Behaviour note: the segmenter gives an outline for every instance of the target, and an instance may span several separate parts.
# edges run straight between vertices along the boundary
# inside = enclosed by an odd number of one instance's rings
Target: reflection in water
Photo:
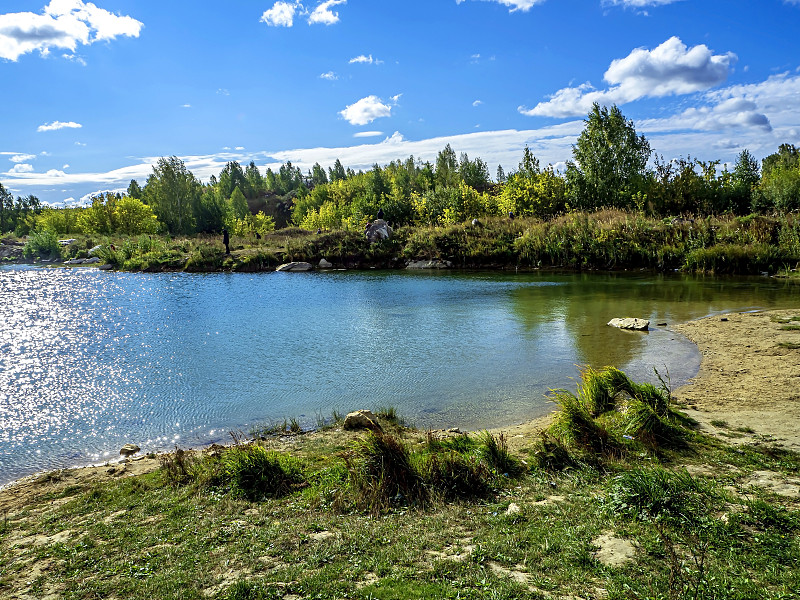
[[[653,379],[652,367],[667,368],[676,384],[694,374],[698,360],[695,347],[661,327],[646,334],[623,332],[604,325],[613,316],[637,316],[674,323],[722,310],[797,305],[797,288],[770,280],[721,280],[655,276],[365,273],[293,274],[130,274],[80,270],[19,268],[0,269],[0,483],[39,470],[113,458],[121,445],[132,440],[148,451],[227,438],[227,432],[259,422],[295,417],[308,426],[332,412],[391,405],[420,427],[460,426],[468,429],[510,424],[548,411],[544,395],[550,387],[570,386],[579,364],[618,365],[637,379]]]

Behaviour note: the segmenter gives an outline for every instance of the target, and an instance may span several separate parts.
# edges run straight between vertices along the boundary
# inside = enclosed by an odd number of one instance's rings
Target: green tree
[[[136,180],[132,179],[127,189],[127,196],[137,199],[142,199],[143,192],[140,186]]]
[[[800,165],[800,149],[796,148],[793,144],[781,144],[778,149],[778,152],[772,154],[763,159],[762,164],[762,174],[767,175],[774,169],[791,169]]]
[[[745,214],[751,210],[754,190],[756,190],[760,179],[759,166],[758,162],[749,151],[745,149],[738,156],[735,163],[731,178],[731,184],[728,196],[729,196],[728,209],[737,214]]]
[[[253,197],[250,183],[239,163],[235,161],[227,163],[221,172],[218,181],[218,186],[223,198],[231,198],[235,188],[238,187],[245,197]]]
[[[332,183],[337,181],[346,179],[347,175],[343,166],[339,159],[337,158],[332,168],[329,168],[329,181]]]
[[[13,195],[0,183],[0,233],[13,230],[12,219],[12,213],[14,205]]]
[[[227,205],[226,200],[222,198],[218,188],[214,185],[209,185],[204,188],[201,194],[196,197],[196,203],[193,210],[196,230],[203,233],[218,233],[223,229],[227,213]]]
[[[202,186],[181,160],[175,156],[167,158],[161,157],[156,164],[145,188],[145,199],[152,208],[159,221],[165,225],[170,234],[184,234],[192,232],[194,228],[194,208],[198,201],[198,197],[201,193]]]
[[[265,183],[260,171],[253,161],[251,161],[246,169],[246,176],[251,194],[251,198],[259,197],[265,191]]]
[[[478,158],[471,161],[466,153],[462,153],[460,157],[458,171],[462,181],[471,187],[477,190],[484,190],[490,185],[490,176],[488,167],[482,159]]]
[[[644,136],[637,135],[632,121],[626,119],[617,106],[601,107],[595,102],[585,121],[586,125],[573,148],[574,162],[567,163],[567,179],[574,204],[582,208],[593,208],[605,206],[629,207],[635,194],[643,189],[646,178],[646,166],[651,154],[650,145]]]
[[[328,177],[325,171],[319,163],[315,163],[312,169],[311,174],[311,183],[315,186],[329,183],[328,182]]]
[[[237,186],[231,195],[230,200],[231,215],[236,219],[245,219],[250,213],[246,198],[238,186]]]
[[[448,143],[445,148],[437,155],[435,171],[435,185],[437,189],[447,187],[453,187],[457,186],[460,178],[458,168],[459,167],[455,153]]]
[[[151,207],[145,204],[140,200],[129,196],[125,196],[116,202],[115,212],[116,232],[128,235],[152,234],[158,231],[159,223]]]

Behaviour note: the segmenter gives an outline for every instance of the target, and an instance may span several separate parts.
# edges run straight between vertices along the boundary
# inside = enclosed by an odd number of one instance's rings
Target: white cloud
[[[377,137],[384,135],[382,131],[361,131],[363,132],[358,132],[353,135],[354,138],[358,138]]]
[[[402,93],[400,93],[390,97],[390,99],[392,102],[392,103],[396,105],[399,101],[399,100],[402,96]]]
[[[535,5],[543,2],[546,0],[482,0],[485,1],[494,2],[510,7],[510,12],[521,11],[526,12]],[[456,0],[456,4],[461,4],[467,0]]]
[[[332,71],[328,71],[330,72],[323,73],[319,75],[319,78],[331,81],[338,80],[338,76]]]
[[[69,50],[70,54],[63,55],[72,60],[84,61],[73,55],[78,45],[90,45],[98,41],[108,41],[120,36],[138,37],[143,26],[141,22],[129,16],[120,16],[98,7],[93,3],[80,0],[51,0],[41,14],[26,12],[0,14],[0,58],[15,61],[22,55],[36,51],[46,57],[53,48]]]
[[[528,116],[569,117],[587,114],[593,103],[606,104],[622,104],[646,97],[658,97],[691,93],[706,90],[724,82],[732,65],[738,58],[731,52],[721,55],[714,55],[706,45],[700,45],[689,48],[677,37],[672,37],[651,51],[643,48],[634,49],[627,57],[613,60],[603,78],[613,86],[605,90],[597,90],[588,82],[575,87],[563,88],[551,96],[550,100],[540,103],[531,109],[522,106],[518,107],[519,112]]]
[[[281,27],[292,27],[294,23],[294,18],[296,13],[301,6],[299,3],[294,3],[278,1],[273,6],[262,14],[260,21],[265,23],[270,26]]]
[[[237,151],[241,151],[245,150],[245,147],[239,146],[235,147],[236,152]]]
[[[639,9],[654,6],[658,6],[670,4],[682,0],[604,0],[602,4],[608,5],[623,6],[627,8],[635,8]]]
[[[378,65],[383,64],[383,61],[378,59],[374,59],[372,55],[360,55],[353,58],[349,60],[350,64],[358,63],[363,64],[374,64]]]
[[[65,177],[66,173],[64,171],[55,169],[51,169],[46,172],[46,176],[52,178],[58,178]]]
[[[184,104],[180,107],[184,108],[188,108],[187,109],[192,107],[192,105],[187,103],[188,104]]]
[[[224,88],[219,88],[216,93],[218,95],[230,96],[230,91]]]
[[[269,9],[264,12],[260,20],[270,26],[279,27],[292,27],[296,17],[306,17],[309,25],[320,24],[331,25],[339,22],[339,13],[331,10],[332,7],[342,4],[346,4],[346,0],[326,0],[318,4],[311,12],[299,1],[289,1],[279,0]]]
[[[15,154],[10,156],[9,161],[16,163],[21,163],[33,160],[38,156],[31,154]]]
[[[70,122],[53,121],[52,123],[48,123],[41,125],[37,128],[37,132],[42,132],[53,131],[62,129],[67,128],[82,128],[82,125],[78,123],[70,121]]]
[[[73,143],[77,146],[82,147],[88,146],[86,145],[88,144],[77,141]]]
[[[30,164],[26,163],[19,163],[12,166],[14,167],[7,172],[11,174],[29,173],[34,171],[34,167]]]
[[[473,107],[477,107],[483,104],[484,103],[480,100],[475,100],[472,104]]]
[[[62,170],[65,170],[69,168],[71,166],[68,164],[64,164],[62,168]]]
[[[346,0],[327,0],[318,5],[311,13],[308,20],[309,24],[318,24],[331,25],[340,21],[338,12],[330,11],[331,7],[342,4],[346,4]]]
[[[349,105],[339,113],[351,124],[362,126],[372,122],[378,118],[387,117],[391,116],[391,106],[385,103],[378,97],[374,95],[370,95],[357,101],[356,103]]]

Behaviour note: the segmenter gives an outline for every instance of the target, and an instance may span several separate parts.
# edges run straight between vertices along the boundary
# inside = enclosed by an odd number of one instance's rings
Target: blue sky
[[[271,167],[289,160],[305,170],[316,162],[329,167],[336,158],[356,169],[410,156],[432,161],[445,144],[507,171],[515,168],[527,143],[542,162],[563,166],[593,101],[618,105],[659,154],[731,161],[745,147],[759,159],[775,151],[780,143],[800,143],[800,0],[306,0],[229,0],[225,2],[174,0],[3,0],[0,10],[0,181],[16,195],[34,194],[49,204],[84,203],[93,192],[126,188],[132,177],[143,183],[159,156],[177,155],[204,181],[231,160]]]

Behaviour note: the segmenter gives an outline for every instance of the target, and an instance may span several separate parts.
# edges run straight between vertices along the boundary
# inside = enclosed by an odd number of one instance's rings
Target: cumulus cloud
[[[270,26],[281,27],[293,27],[295,14],[300,6],[298,3],[294,3],[278,1],[271,8],[264,11],[260,20]]]
[[[7,172],[10,174],[29,173],[34,171],[34,167],[30,164],[26,163],[19,163],[12,166],[14,167]]]
[[[349,105],[343,110],[339,114],[347,120],[350,124],[361,126],[368,124],[378,118],[387,117],[391,116],[391,106],[385,103],[378,97],[374,95],[370,95],[359,100],[353,104]]]
[[[305,17],[309,25],[317,24],[332,25],[340,21],[339,13],[331,10],[334,6],[346,4],[346,0],[326,0],[320,3],[314,8],[310,10],[299,1],[293,1],[277,0],[272,7],[264,11],[260,20],[269,26],[280,27],[293,27],[295,18]]]
[[[360,55],[353,58],[349,60],[349,64],[374,64],[378,65],[383,64],[383,61],[378,59],[374,59],[372,55]]]
[[[346,0],[327,0],[318,5],[310,14],[308,20],[309,24],[318,24],[331,25],[340,21],[338,12],[331,11],[331,7],[342,4],[346,4]]]
[[[70,122],[53,121],[52,123],[47,123],[40,125],[37,129],[38,132],[42,132],[53,131],[68,128],[82,128],[82,125],[78,123],[70,121]]]
[[[46,57],[53,48],[68,50],[71,54],[64,54],[67,58],[83,61],[73,56],[78,45],[90,45],[96,42],[112,40],[120,36],[131,37],[138,37],[143,26],[141,22],[129,16],[117,15],[84,0],[51,0],[41,14],[26,12],[0,14],[0,58],[15,61],[22,55],[36,51]]]
[[[12,154],[9,159],[12,162],[17,163],[21,163],[30,161],[35,159],[38,156],[31,154]]]
[[[646,97],[658,97],[691,93],[706,90],[724,82],[737,57],[732,53],[716,55],[705,45],[699,45],[689,48],[677,37],[673,36],[652,50],[637,48],[624,58],[613,60],[603,78],[613,87],[603,90],[597,90],[588,82],[575,87],[564,88],[554,93],[548,101],[539,103],[532,110],[520,105],[519,112],[528,116],[567,117],[587,114],[593,103],[606,104],[622,104]]]
[[[338,80],[338,76],[333,71],[329,71],[321,74],[320,73],[319,78],[330,81]]]
[[[475,100],[472,104],[473,107],[477,107],[483,104],[484,103],[480,100]]]
[[[509,7],[509,12],[522,11],[524,12],[529,10],[535,5],[543,2],[546,0],[484,0],[482,1],[494,2]],[[456,4],[461,4],[467,0],[456,0]]]

